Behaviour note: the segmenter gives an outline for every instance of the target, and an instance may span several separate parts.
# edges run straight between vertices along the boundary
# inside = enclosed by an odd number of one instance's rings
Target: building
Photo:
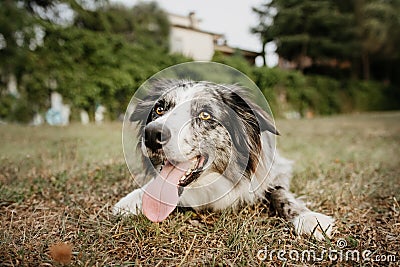
[[[199,27],[201,20],[197,18],[194,12],[190,12],[188,16],[184,16],[172,14],[168,14],[171,25],[170,40],[170,53],[179,53],[199,61],[209,61],[213,58],[214,53],[218,51],[228,56],[239,53],[245,57],[254,66],[256,57],[260,55],[260,53],[241,49],[228,46],[224,34],[220,33],[215,33],[202,30]]]

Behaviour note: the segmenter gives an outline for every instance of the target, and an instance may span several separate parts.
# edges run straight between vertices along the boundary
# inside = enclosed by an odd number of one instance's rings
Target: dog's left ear
[[[238,89],[234,89],[236,90],[230,92],[233,103],[247,114],[241,114],[246,117],[243,118],[246,120],[250,119],[247,117],[252,115],[255,116],[260,132],[268,131],[276,135],[280,135],[268,113],[264,111],[261,107],[254,103],[250,101],[245,97],[245,93],[240,93]]]

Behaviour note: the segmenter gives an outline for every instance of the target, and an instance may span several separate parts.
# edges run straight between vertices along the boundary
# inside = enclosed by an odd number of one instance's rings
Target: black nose
[[[159,123],[152,122],[145,127],[145,146],[153,150],[159,149],[165,144],[168,142],[171,136],[170,130],[164,125]]]

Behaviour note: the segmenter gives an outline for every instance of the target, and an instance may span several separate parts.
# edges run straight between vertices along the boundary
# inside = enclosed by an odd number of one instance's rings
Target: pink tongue
[[[180,163],[175,166],[168,162],[167,162],[162,170],[152,182],[146,187],[145,192],[142,198],[142,207],[144,215],[150,220],[154,222],[162,222],[175,208],[179,200],[178,187],[179,180],[190,167],[191,162]]]

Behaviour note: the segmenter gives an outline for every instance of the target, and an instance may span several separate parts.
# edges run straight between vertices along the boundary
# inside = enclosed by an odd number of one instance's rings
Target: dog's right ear
[[[134,122],[139,122],[139,124],[143,125],[147,123],[151,118],[151,113],[153,108],[154,102],[153,100],[146,97],[146,98],[140,101],[136,106],[129,118],[129,121]]]
[[[177,82],[175,80],[165,79],[159,79],[155,80],[150,80],[146,86],[145,91],[146,95],[138,98],[140,99],[133,112],[129,117],[129,121],[134,122],[139,122],[143,126],[150,122],[152,110],[155,104],[160,98],[162,95],[175,86]]]

